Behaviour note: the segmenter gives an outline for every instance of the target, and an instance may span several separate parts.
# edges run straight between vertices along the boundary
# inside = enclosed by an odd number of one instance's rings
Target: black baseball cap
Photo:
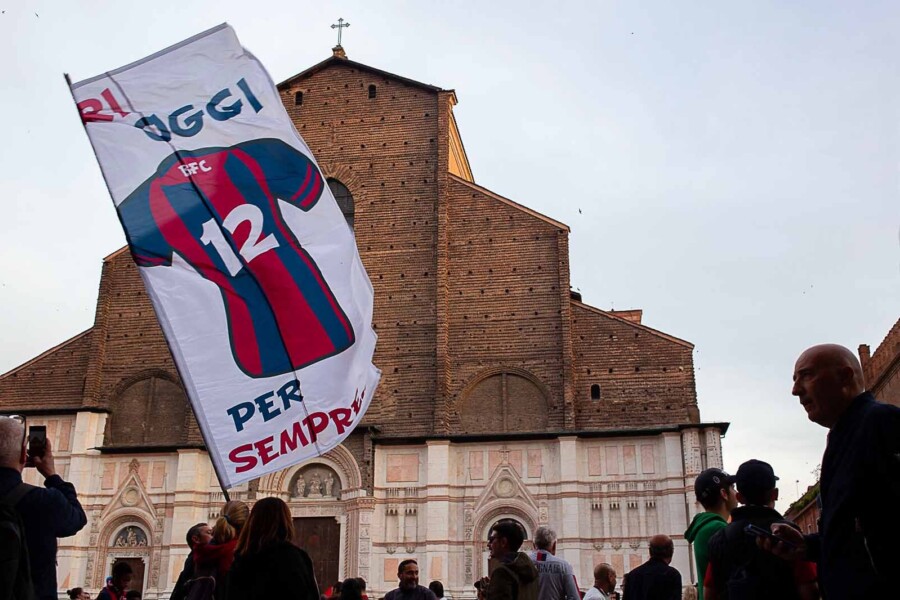
[[[775,474],[771,465],[763,461],[752,459],[740,465],[735,478],[737,484],[738,490],[749,490],[768,491],[774,489],[779,478]]]
[[[702,503],[717,495],[721,489],[726,489],[735,483],[735,477],[727,474],[723,469],[714,468],[710,468],[703,471],[695,480],[695,492],[697,501]]]

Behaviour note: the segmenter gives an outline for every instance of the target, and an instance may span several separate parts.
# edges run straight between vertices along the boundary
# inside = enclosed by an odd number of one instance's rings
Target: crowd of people
[[[795,365],[792,394],[798,397],[810,420],[829,429],[820,482],[821,521],[818,533],[806,534],[775,510],[778,477],[770,464],[754,458],[741,464],[734,476],[715,468],[705,470],[694,481],[694,495],[705,511],[697,514],[683,536],[692,545],[698,585],[682,587],[681,573],[671,566],[675,545],[668,535],[655,535],[648,541],[649,560],[621,577],[621,600],[675,600],[683,598],[706,600],[781,599],[790,600],[888,598],[896,596],[888,582],[891,567],[899,560],[900,521],[891,508],[900,502],[900,408],[879,403],[865,390],[860,363],[851,351],[838,345],[820,345],[802,352]],[[214,525],[199,522],[187,531],[185,540],[190,550],[170,600],[267,600],[280,597],[307,600],[368,600],[365,580],[351,577],[320,592],[310,556],[295,543],[293,521],[287,504],[272,496],[248,505],[239,501],[227,501]],[[76,534],[88,522],[73,486],[56,473],[51,443],[44,442],[38,452],[27,444],[24,418],[0,416],[0,600],[57,600],[56,539]],[[593,586],[580,592],[571,564],[556,555],[557,537],[552,529],[542,526],[535,531],[533,552],[521,551],[527,533],[517,521],[503,519],[492,526],[487,541],[492,571],[473,585],[477,600],[619,600],[616,569],[604,562],[595,566]],[[398,564],[398,585],[383,600],[445,600],[443,583],[434,580],[428,587],[420,586],[417,560],[407,559]],[[140,593],[132,589],[133,568],[125,561],[116,562],[97,600],[139,600]],[[21,480],[26,463],[44,476],[44,487],[28,485]],[[67,591],[71,600],[87,600],[91,596],[80,587]]]

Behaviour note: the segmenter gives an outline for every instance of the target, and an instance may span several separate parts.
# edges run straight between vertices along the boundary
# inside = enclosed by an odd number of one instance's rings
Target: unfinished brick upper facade
[[[863,370],[866,387],[879,401],[900,406],[900,319],[898,319],[874,353],[870,351],[870,347],[864,344],[859,346],[859,354]]]
[[[610,313],[569,298],[568,227],[474,184],[469,173],[450,173],[454,93],[385,74],[344,59],[333,58],[279,86],[287,109],[327,177],[342,181],[354,195],[356,244],[376,290],[374,324],[379,337],[375,361],[385,374],[364,424],[377,425],[381,436],[429,436],[457,434],[465,394],[477,380],[503,369],[524,370],[545,390],[549,406],[544,431],[653,426],[698,422],[690,344]],[[166,380],[177,381],[172,359],[130,256],[122,250],[105,259],[94,329],[0,379],[0,395],[24,409],[48,406],[46,399],[28,397],[27,386],[15,385],[39,373],[61,389],[49,406],[71,409],[90,407],[112,411],[133,378],[158,370]],[[590,399],[590,386],[597,383],[603,391],[599,401]],[[294,103],[297,92],[303,92],[302,106]],[[195,434],[184,439],[200,443]]]
[[[660,473],[667,453],[679,453],[684,489],[678,486],[665,493],[672,495],[672,511],[683,511],[691,472],[721,463],[718,438],[725,426],[699,423],[691,344],[641,324],[641,311],[609,312],[585,304],[570,292],[567,226],[475,184],[452,110],[456,97],[453,91],[419,83],[335,56],[279,85],[284,105],[327,178],[341,181],[354,197],[354,230],[359,251],[375,290],[374,326],[379,337],[374,361],[384,376],[363,423],[328,466],[340,473],[342,464],[356,474],[340,484],[343,492],[360,494],[341,510],[371,512],[371,526],[384,526],[383,540],[373,533],[347,553],[345,571],[370,574],[369,553],[392,552],[391,531],[402,538],[426,538],[431,545],[433,534],[391,524],[392,472],[423,482],[432,490],[431,457],[423,472],[411,461],[427,449],[455,462],[443,476],[448,482],[458,475],[489,496],[467,507],[459,506],[460,524],[436,536],[445,542],[480,535],[477,524],[497,513],[491,502],[491,483],[507,477],[566,477],[566,467],[550,467],[550,456],[589,456],[569,445],[570,438],[647,436],[651,443],[606,447],[601,469],[599,446],[589,451],[598,458],[582,474],[598,480],[581,492],[561,489],[522,505],[521,514],[533,511],[535,524],[562,510],[567,498],[619,498],[619,487],[605,487],[603,476]],[[105,259],[93,328],[0,377],[0,409],[37,415],[99,415],[95,440],[105,457],[158,454],[171,457],[203,446],[170,354],[130,255],[123,248]],[[488,454],[489,471],[483,482],[472,475],[484,466],[480,453],[467,456],[462,449],[481,441],[558,440],[559,453],[542,445]],[[449,578],[461,593],[464,578],[478,573],[477,557],[447,550],[427,571]],[[173,529],[195,517],[172,497],[159,496],[157,510]],[[161,564],[174,569],[183,533],[167,534],[159,546]],[[592,542],[576,531],[577,525],[560,528],[571,538],[572,552],[583,552],[579,569],[595,558],[588,550]],[[246,488],[246,498],[278,492],[286,477],[268,477]],[[101,522],[110,498],[104,487],[84,500]],[[368,516],[349,521],[344,536],[369,535]],[[99,580],[99,566],[72,560],[88,581]],[[673,537],[684,529],[681,516],[663,527],[663,517],[651,517]],[[639,520],[635,511],[630,534],[636,541],[651,521]],[[170,590],[171,573],[165,571],[151,589]],[[656,499],[640,509],[640,520],[656,514]],[[624,488],[639,494],[656,494],[659,486]],[[596,531],[628,532],[596,521]],[[32,394],[34,380],[41,379],[44,395]],[[410,554],[426,551],[413,539]],[[382,590],[381,569],[371,589]],[[146,481],[139,476],[142,465],[133,467],[139,484]],[[609,560],[626,560],[612,549]],[[87,477],[101,467],[83,467]],[[501,498],[509,488],[496,482]],[[453,443],[448,451],[434,443]],[[378,463],[396,471],[380,472]]]

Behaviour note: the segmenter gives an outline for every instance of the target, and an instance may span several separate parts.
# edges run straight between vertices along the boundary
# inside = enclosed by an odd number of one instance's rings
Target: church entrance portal
[[[296,536],[296,543],[307,552],[312,560],[316,579],[320,588],[320,593],[324,593],[332,585],[339,580],[340,526],[334,517],[302,517],[293,519]]]

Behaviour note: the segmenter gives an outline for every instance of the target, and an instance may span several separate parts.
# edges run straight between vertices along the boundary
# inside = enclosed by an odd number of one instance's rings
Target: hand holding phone
[[[50,441],[46,435],[46,427],[42,426],[34,426],[29,428],[29,436],[27,456],[32,466],[42,475],[46,478],[49,478],[56,474],[54,458]]]
[[[26,457],[25,467],[35,467],[34,457],[42,458],[46,452],[46,446],[47,442],[46,433],[46,426],[30,426],[28,431]]]
[[[790,524],[786,523],[776,523],[771,526],[771,532],[761,528],[768,535],[759,535],[756,539],[757,546],[785,560],[793,561],[798,560],[808,560],[807,554],[808,550],[805,537],[800,531]],[[753,534],[748,532],[749,536]]]
[[[780,543],[792,550],[797,549],[797,545],[790,541],[774,534],[770,531],[753,524],[749,524],[744,527],[744,532],[749,535],[759,538],[764,538],[772,541],[772,543]]]

